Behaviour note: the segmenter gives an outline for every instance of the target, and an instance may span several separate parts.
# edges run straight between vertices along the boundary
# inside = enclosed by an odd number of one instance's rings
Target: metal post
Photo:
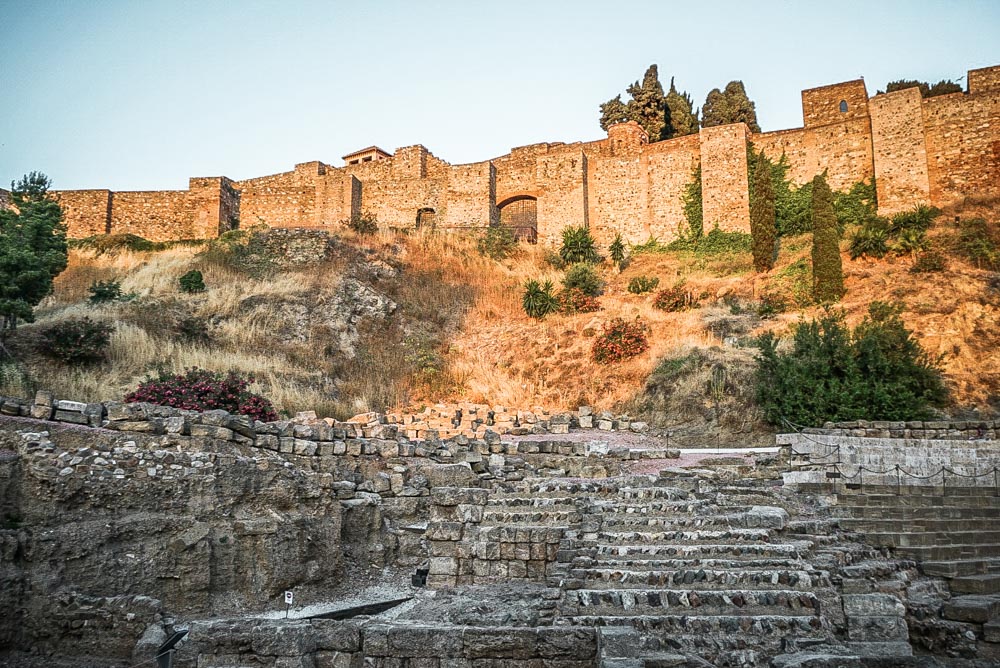
[[[898,464],[895,466],[897,475],[897,496],[901,495],[901,472],[900,465]]]
[[[947,495],[947,477],[946,479],[947,472],[946,467],[942,466],[942,487],[943,485],[942,495],[945,496]]]

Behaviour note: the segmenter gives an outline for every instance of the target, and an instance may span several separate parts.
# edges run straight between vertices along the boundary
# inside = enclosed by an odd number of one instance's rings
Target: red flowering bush
[[[594,361],[603,364],[623,361],[646,351],[649,347],[647,326],[639,320],[629,322],[619,318],[615,318],[604,326],[602,332],[596,339],[592,348],[592,357]]]
[[[196,368],[186,369],[184,374],[171,375],[161,372],[157,379],[149,379],[141,383],[137,389],[125,397],[126,402],[145,402],[188,410],[203,410],[222,409],[232,413],[245,415],[264,422],[278,420],[270,400],[249,391],[249,386],[255,379],[251,376],[242,376],[233,370],[225,374]]]
[[[696,307],[698,303],[698,297],[691,292],[685,289],[683,283],[678,283],[672,287],[659,292],[654,299],[653,304],[654,308],[671,312],[684,310]]]
[[[566,314],[595,312],[601,309],[600,305],[597,299],[587,294],[579,288],[563,289],[557,296],[560,306],[560,311]]]

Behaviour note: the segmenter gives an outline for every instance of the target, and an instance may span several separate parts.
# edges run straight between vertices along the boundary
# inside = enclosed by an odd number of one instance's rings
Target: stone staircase
[[[949,488],[943,492],[940,487],[904,487],[883,493],[845,494],[839,495],[840,526],[856,532],[871,544],[892,547],[897,555],[915,559],[925,574],[946,578],[953,594],[1000,594],[1000,499],[991,488]]]
[[[846,626],[842,605],[827,572],[813,567],[808,558],[815,545],[809,540],[785,536],[788,514],[780,506],[757,503],[774,499],[748,487],[721,488],[705,495],[682,487],[650,485],[643,487],[622,486],[613,494],[591,500],[578,533],[565,539],[555,577],[565,591],[556,624],[595,626],[601,630],[601,665],[618,668],[650,666],[756,666],[794,646],[833,642],[836,627]]]

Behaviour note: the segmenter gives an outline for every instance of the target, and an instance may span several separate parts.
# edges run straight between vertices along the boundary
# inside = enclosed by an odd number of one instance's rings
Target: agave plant
[[[525,284],[525,289],[522,299],[522,307],[528,316],[536,319],[540,319],[551,313],[558,311],[560,307],[559,299],[553,294],[553,283],[547,280],[543,283],[530,278]]]

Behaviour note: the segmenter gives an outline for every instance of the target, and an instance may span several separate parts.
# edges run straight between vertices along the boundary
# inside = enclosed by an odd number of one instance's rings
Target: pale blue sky
[[[969,69],[1000,64],[1000,1],[958,2],[629,2],[559,2],[508,0],[493,2],[209,2],[0,0],[0,184],[36,168],[49,174],[56,188],[185,189],[188,176],[250,177],[289,170],[295,163],[318,159],[339,166],[345,153],[374,143],[388,150],[420,142],[449,163],[473,162],[507,153],[511,147],[537,142],[599,139],[598,105],[618,93],[656,62],[665,88],[672,74],[700,107],[710,89],[742,78],[765,131],[801,126],[800,90],[864,76],[870,96],[892,79],[958,79]]]

